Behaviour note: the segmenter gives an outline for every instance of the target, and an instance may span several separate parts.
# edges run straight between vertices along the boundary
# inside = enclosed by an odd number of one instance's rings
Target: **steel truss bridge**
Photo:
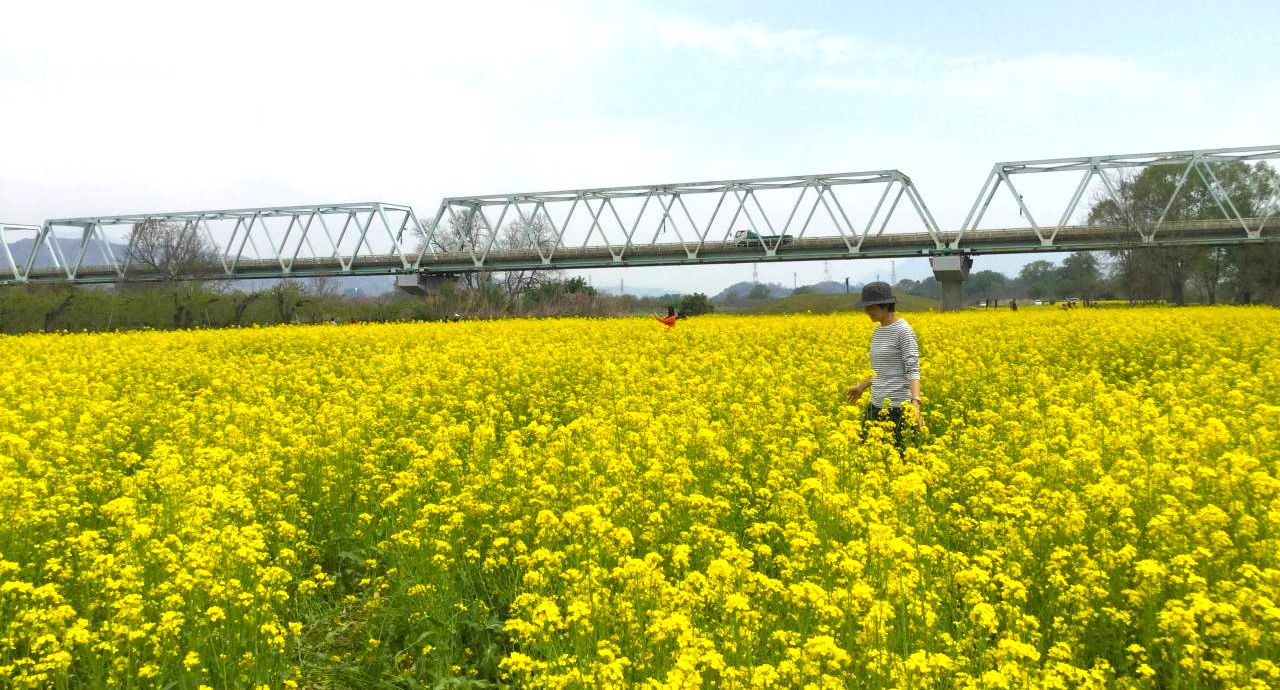
[[[1266,200],[1259,215],[1242,216],[1215,171],[1217,164],[1280,159],[1280,145],[1006,162],[994,164],[962,225],[951,230],[940,227],[909,176],[893,170],[445,198],[426,222],[410,206],[376,202],[49,219],[40,225],[0,224],[0,284],[49,283],[93,284],[194,279],[223,280],[395,274],[428,277],[470,272],[902,257],[929,257],[946,261],[980,254],[1073,251],[1143,247],[1245,244],[1280,241],[1279,199]],[[1014,177],[1049,173],[1077,173],[1080,177],[1055,225],[1038,224]],[[1125,176],[1153,166],[1174,166],[1179,179],[1159,218],[1139,217],[1121,193]],[[1193,174],[1203,184],[1221,212],[1219,220],[1167,221],[1166,217]],[[1025,226],[981,229],[981,222],[1003,186],[1011,197]],[[1092,225],[1073,222],[1086,199],[1112,199],[1124,220],[1118,224]],[[202,248],[199,261],[173,259],[174,248],[193,245]],[[148,227],[164,241],[147,240]]]

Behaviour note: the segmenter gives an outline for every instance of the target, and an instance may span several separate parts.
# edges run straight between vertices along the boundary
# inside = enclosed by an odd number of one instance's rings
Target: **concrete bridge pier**
[[[960,310],[963,306],[962,282],[967,276],[973,262],[972,257],[967,255],[954,255],[930,257],[930,263],[936,280],[940,283],[942,290],[943,311]]]
[[[406,293],[414,295],[424,295],[438,289],[447,282],[453,279],[453,276],[434,274],[413,273],[415,274],[401,274],[396,276],[395,281],[396,288]]]

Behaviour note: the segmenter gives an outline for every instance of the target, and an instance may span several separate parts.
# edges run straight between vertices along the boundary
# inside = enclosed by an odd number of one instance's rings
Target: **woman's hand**
[[[919,428],[923,429],[925,425],[921,408],[921,402],[918,400],[914,400],[911,404],[913,423]]]
[[[856,403],[865,391],[866,387],[860,382],[847,391],[847,399],[852,403]]]

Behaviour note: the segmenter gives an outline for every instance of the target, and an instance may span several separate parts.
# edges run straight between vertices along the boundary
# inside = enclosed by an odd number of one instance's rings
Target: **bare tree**
[[[548,251],[554,244],[551,225],[544,217],[536,215],[510,221],[499,230],[496,237],[490,237],[490,228],[480,208],[469,211],[456,212],[448,216],[448,222],[442,222],[428,242],[426,233],[419,237],[418,250],[445,253],[473,253],[478,255],[487,251],[536,250]],[[518,295],[556,278],[560,271],[546,269],[486,273],[472,272],[459,274],[459,283],[468,290],[484,292],[494,288],[508,303]]]
[[[442,222],[433,235],[429,230],[424,230],[418,239],[418,252],[459,253],[473,252],[478,253],[484,251],[489,241],[486,225],[482,216],[482,211],[478,208],[469,212],[454,213],[448,216],[447,223]],[[475,272],[467,272],[458,275],[459,284],[471,291],[488,286],[491,281],[491,275]]]
[[[237,293],[234,301],[233,312],[234,324],[238,326],[243,325],[244,316],[250,306],[263,297],[264,293],[260,292],[252,292],[248,293]]]
[[[205,278],[213,274],[217,261],[217,250],[199,233],[195,223],[176,223],[150,219],[133,225],[126,254],[129,265],[140,265],[151,269],[164,282]]]
[[[168,287],[174,305],[173,322],[175,328],[187,328],[194,325],[197,312],[206,310],[210,301],[208,292],[201,289],[203,280],[216,276],[217,249],[199,233],[196,222],[178,223],[149,219],[133,225],[125,255],[125,259],[131,268],[145,267]]]
[[[338,295],[341,289],[341,280],[335,276],[314,276],[306,279],[302,291],[320,298],[332,297]]]
[[[1224,247],[1209,247],[1198,258],[1192,269],[1192,281],[1200,296],[1201,301],[1211,304],[1216,304],[1218,300],[1218,289],[1222,282],[1226,271],[1228,260],[1228,250]]]
[[[286,324],[295,322],[300,307],[307,303],[304,290],[298,282],[293,280],[283,280],[271,288],[268,292],[275,310],[278,322]]]
[[[502,249],[515,250],[519,249],[548,251],[554,244],[550,224],[540,216],[535,215],[531,218],[514,220],[506,224],[499,239]],[[535,289],[557,278],[561,271],[550,269],[539,269],[535,270],[509,271],[499,275],[497,279],[509,301],[528,290]]]

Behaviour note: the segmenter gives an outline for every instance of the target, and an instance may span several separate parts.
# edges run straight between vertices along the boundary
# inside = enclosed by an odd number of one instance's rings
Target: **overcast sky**
[[[1280,4],[1259,2],[816,2],[370,2],[44,2],[0,5],[0,221],[35,224],[54,217],[372,200],[409,204],[428,216],[444,196],[899,168],[912,177],[943,228],[959,227],[987,172],[995,161],[1280,143],[1280,80],[1273,40],[1280,34]],[[751,265],[700,268],[616,269],[591,272],[592,282],[713,292],[751,276]],[[781,282],[888,277],[887,260],[760,266],[760,279]],[[976,267],[1014,272],[1026,259],[981,257]],[[1012,204],[993,208],[991,226],[1020,224]],[[926,261],[898,261],[897,277],[924,277]],[[1066,197],[1033,200],[1047,217],[1061,212]]]

